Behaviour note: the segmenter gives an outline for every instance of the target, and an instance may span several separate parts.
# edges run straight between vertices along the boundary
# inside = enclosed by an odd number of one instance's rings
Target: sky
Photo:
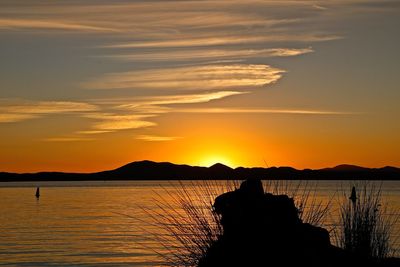
[[[369,167],[400,166],[400,62],[400,2],[384,0],[281,1],[232,0],[210,1],[179,1],[157,0],[146,1],[66,0],[0,0],[0,171],[17,172],[55,171],[88,172],[112,169],[133,161],[143,160],[166,161],[182,164],[208,166],[219,161],[230,166],[291,166],[299,169],[328,167],[346,163]]]

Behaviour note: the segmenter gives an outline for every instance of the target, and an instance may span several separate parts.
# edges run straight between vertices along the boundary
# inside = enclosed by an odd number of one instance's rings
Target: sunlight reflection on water
[[[73,265],[86,266],[159,266],[159,259],[154,251],[162,251],[162,246],[149,236],[148,232],[153,233],[159,230],[144,222],[151,221],[148,214],[143,209],[153,211],[159,208],[154,200],[158,194],[167,199],[167,190],[173,193],[176,188],[180,187],[179,182],[159,181],[97,181],[95,182],[48,182],[26,183],[6,183],[0,184],[0,212],[1,231],[0,236],[0,265],[15,266],[69,266]],[[382,188],[384,200],[396,211],[400,211],[400,181],[385,181]],[[319,181],[317,187],[317,197],[328,198],[338,194],[341,187],[348,188],[349,182],[333,181]],[[41,195],[40,200],[35,200],[35,186],[41,186]],[[190,191],[202,182],[185,182]],[[334,199],[331,218],[335,218],[336,204]],[[400,234],[400,222],[397,222],[395,233]],[[398,238],[396,247],[400,249],[400,242]]]

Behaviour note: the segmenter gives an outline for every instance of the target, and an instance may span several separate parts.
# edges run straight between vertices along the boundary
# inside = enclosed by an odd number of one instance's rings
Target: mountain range
[[[400,180],[400,168],[387,166],[382,168],[368,168],[351,165],[339,165],[332,168],[314,169],[316,170],[308,169],[300,170],[290,167],[272,167],[266,168],[258,167],[246,168],[244,167],[232,168],[219,163],[215,164],[210,167],[204,167],[184,165],[180,165],[167,162],[137,161],[128,164],[113,170],[91,173],[74,173],[52,172],[26,173],[14,173],[0,172],[0,182],[25,181],[72,181],[95,180],[203,180],[207,179],[212,180],[236,179],[241,180],[251,178],[256,178],[272,180],[357,180]]]

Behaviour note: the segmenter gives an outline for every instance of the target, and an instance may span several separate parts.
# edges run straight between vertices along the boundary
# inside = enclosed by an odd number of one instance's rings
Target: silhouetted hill
[[[208,171],[214,174],[219,177],[230,177],[234,174],[234,170],[231,168],[227,166],[220,163],[217,163],[208,168]]]
[[[345,164],[341,164],[341,165],[336,166],[332,168],[326,168],[321,170],[341,171],[367,171],[370,169],[368,168],[362,167],[354,165]]]
[[[339,165],[335,167],[316,170],[309,169],[299,170],[289,167],[277,167],[263,168],[259,167],[249,168],[239,167],[234,169],[219,163],[215,164],[210,167],[204,167],[184,165],[180,165],[167,162],[137,161],[139,162],[133,162],[113,170],[87,174],[79,173],[46,172],[21,174],[0,172],[0,181],[4,182],[9,181],[62,181],[97,180],[190,180],[213,179],[237,179],[241,180],[251,178],[278,180],[302,179],[313,180],[355,180],[359,179],[380,180],[396,180],[400,179],[400,168],[387,166],[382,168],[367,168],[351,165]]]

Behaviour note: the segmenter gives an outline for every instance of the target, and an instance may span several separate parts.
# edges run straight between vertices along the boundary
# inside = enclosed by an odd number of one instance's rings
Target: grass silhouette
[[[223,233],[223,229],[221,225],[220,216],[214,211],[212,206],[216,197],[223,193],[237,189],[240,185],[240,181],[216,181],[208,180],[206,181],[193,181],[189,183],[181,183],[172,190],[165,188],[167,197],[159,195],[155,201],[158,207],[157,211],[147,211],[152,219],[152,224],[158,227],[157,233],[152,235],[156,242],[160,243],[163,247],[163,251],[155,251],[162,258],[162,264],[166,266],[197,266],[199,261],[208,250],[218,239]],[[264,192],[276,194],[283,194],[293,198],[299,213],[299,216],[304,222],[319,226],[323,225],[331,207],[331,200],[316,199],[316,185],[311,185],[307,183],[299,181],[263,181]]]
[[[394,211],[389,209],[387,205],[382,202],[381,186],[377,186],[372,183],[361,183],[356,186],[356,202],[352,202],[346,193],[340,196],[338,215],[340,220],[335,226],[327,227],[327,219],[331,214],[333,196],[326,198],[317,197],[317,182],[291,181],[280,180],[276,181],[263,181],[264,192],[276,195],[286,195],[293,198],[300,219],[304,222],[316,226],[322,226],[334,235],[336,245],[362,258],[382,259],[394,256],[393,244],[394,226],[400,215]],[[158,209],[145,211],[150,217],[155,230],[148,233],[154,241],[161,245],[163,249],[155,251],[161,259],[161,265],[170,266],[197,266],[199,261],[208,250],[223,234],[220,216],[212,209],[215,198],[223,193],[237,189],[240,185],[240,181],[227,181],[205,180],[203,181],[185,181],[171,187],[163,188],[165,194],[159,194],[154,201]]]
[[[343,199],[340,203],[340,221],[338,229],[338,237],[339,245],[344,249],[364,258],[370,258],[381,259],[393,256],[394,250],[392,245],[394,240],[390,239],[393,237],[394,225],[399,218],[399,214],[394,213],[389,210],[386,204],[382,203],[381,186],[377,186],[369,183],[365,183],[354,187],[354,191],[355,195],[353,197],[343,194]],[[388,217],[389,212],[392,216]]]
[[[164,250],[155,252],[161,257],[163,266],[196,266],[200,259],[214,242],[222,235],[223,231],[220,221],[220,216],[213,210],[212,205],[215,197],[225,192],[237,189],[238,183],[234,181],[218,181],[208,180],[206,181],[193,181],[188,184],[180,182],[179,185],[172,190],[164,188],[167,198],[160,195],[155,200],[158,210],[154,212],[147,211],[152,219],[152,224],[158,226],[157,234],[152,235],[155,240],[162,245]]]

